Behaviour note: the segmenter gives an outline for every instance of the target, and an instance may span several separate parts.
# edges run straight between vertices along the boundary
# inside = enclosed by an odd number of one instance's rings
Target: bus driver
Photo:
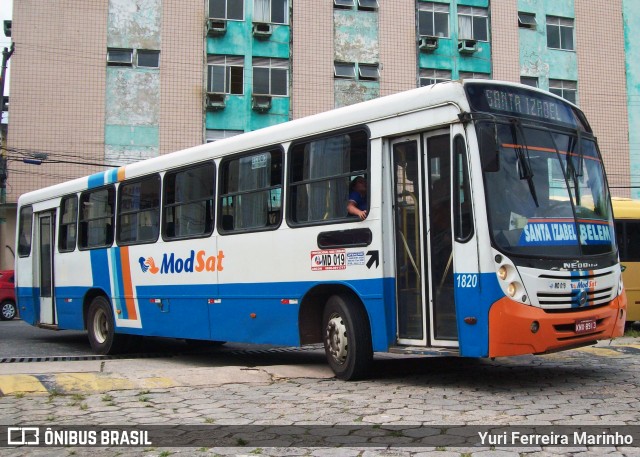
[[[350,186],[350,191],[347,206],[347,212],[351,215],[356,216],[361,220],[366,219],[368,210],[367,195],[367,182],[362,176],[358,176],[351,181]]]

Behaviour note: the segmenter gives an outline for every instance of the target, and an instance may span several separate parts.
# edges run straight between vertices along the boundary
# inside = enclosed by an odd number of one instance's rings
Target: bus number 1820
[[[462,288],[476,288],[478,285],[478,274],[458,274],[457,277],[457,287]]]

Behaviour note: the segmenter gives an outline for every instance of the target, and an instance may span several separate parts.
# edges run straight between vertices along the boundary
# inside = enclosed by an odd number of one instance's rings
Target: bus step
[[[440,348],[432,347],[428,348],[412,346],[393,346],[389,348],[389,353],[401,354],[435,356],[459,356],[459,348]]]
[[[49,330],[59,330],[59,328],[57,324],[46,324],[40,323],[36,325],[38,326],[36,327],[41,328]]]

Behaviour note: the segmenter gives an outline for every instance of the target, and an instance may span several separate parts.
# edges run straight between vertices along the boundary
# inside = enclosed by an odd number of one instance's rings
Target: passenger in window
[[[349,215],[357,216],[361,220],[366,219],[368,211],[367,192],[367,183],[364,177],[358,176],[351,181],[349,191],[350,189],[347,206],[347,211]]]

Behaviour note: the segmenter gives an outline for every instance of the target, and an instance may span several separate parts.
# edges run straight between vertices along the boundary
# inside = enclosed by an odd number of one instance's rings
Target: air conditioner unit
[[[253,23],[252,32],[255,37],[259,39],[268,39],[272,34],[272,25],[268,23]]]
[[[271,103],[272,97],[268,95],[252,95],[252,109],[260,113],[265,113],[271,109]]]
[[[477,50],[477,40],[469,39],[462,39],[458,41],[458,52],[462,54],[471,54],[476,52]]]
[[[217,36],[224,35],[227,29],[227,25],[225,20],[209,18],[207,21],[207,36]]]
[[[421,36],[419,43],[419,49],[424,52],[432,52],[438,48],[438,36]]]
[[[214,111],[224,109],[226,105],[226,98],[225,94],[217,93],[207,93],[206,106],[207,110]]]

